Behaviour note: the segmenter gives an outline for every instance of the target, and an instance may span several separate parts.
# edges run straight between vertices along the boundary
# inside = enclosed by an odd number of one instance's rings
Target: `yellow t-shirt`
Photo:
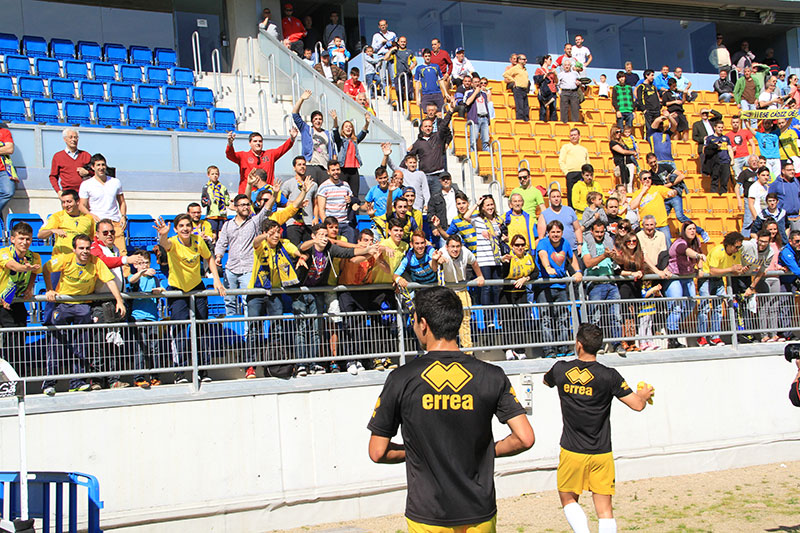
[[[379,244],[395,251],[393,256],[389,257],[383,253],[383,259],[389,264],[389,273],[385,272],[381,267],[374,268],[374,276],[373,283],[392,283],[393,279],[392,273],[396,270],[409,248],[409,246],[406,242],[402,241],[397,246],[391,238],[381,239]]]
[[[17,255],[15,247],[13,245],[0,249],[0,299],[10,305],[15,297],[22,297],[32,278],[37,274],[42,273],[42,262],[39,254],[29,251],[21,257]],[[13,271],[9,268],[6,268],[6,264],[12,259],[21,264],[32,264],[39,265],[38,269],[32,272],[19,272]]]
[[[509,267],[509,272],[505,279],[516,280],[531,275],[535,268],[535,264],[533,256],[527,253],[521,258],[519,258],[512,253],[512,255]],[[512,286],[505,286],[504,290],[511,292],[523,291],[527,290],[525,288],[517,289]]]
[[[580,181],[574,185],[572,191],[572,206],[576,213],[578,219],[580,222],[583,212],[587,206],[587,196],[589,192],[598,192],[602,195],[602,190],[596,181],[593,181],[592,185],[588,186],[584,181]]]
[[[169,274],[168,280],[169,286],[177,288],[184,292],[189,292],[202,283],[202,268],[201,259],[209,260],[211,256],[209,249],[202,238],[192,234],[189,246],[184,245],[177,235],[170,238],[171,247],[167,253],[168,258]]]
[[[94,231],[95,223],[93,218],[87,215],[70,216],[66,211],[62,210],[51,215],[45,224],[41,229],[60,229],[65,231],[66,237],[55,237],[53,249],[53,255],[68,254],[73,252],[73,240],[76,235],[80,234],[84,234],[88,235],[90,239],[94,239]]]
[[[193,224],[192,234],[201,237],[205,237],[209,239],[213,239],[213,232],[209,221],[205,220],[202,220],[196,225]]]
[[[725,252],[725,247],[723,244],[719,244],[708,254],[707,259],[703,264],[703,271],[709,274],[710,272],[710,267],[722,269],[729,268],[737,264],[742,264],[741,251],[737,251],[731,256]]]
[[[58,284],[55,290],[60,295],[78,296],[91,294],[95,292],[95,286],[98,282],[107,283],[115,279],[113,274],[103,262],[97,256],[91,256],[84,265],[79,264],[74,253],[55,255],[50,259],[50,271],[55,272],[62,272]],[[68,302],[72,304],[81,302]]]
[[[260,272],[269,271],[269,275],[271,287],[280,288],[282,285],[278,268],[275,261],[276,249],[269,247],[266,240],[254,246],[254,260],[253,271],[247,288],[264,288],[257,282]],[[287,239],[282,239],[280,244],[291,257],[295,257],[299,252],[298,248]]]
[[[536,218],[532,216],[529,216],[529,227],[526,227],[526,220],[524,215],[516,215],[513,213],[509,213],[507,217],[509,221],[507,225],[508,233],[508,242],[511,243],[512,238],[516,235],[522,236],[527,244],[527,249],[530,250],[535,249],[535,242],[529,242],[535,239],[535,230]]]
[[[421,229],[423,226],[423,216],[422,211],[410,207],[406,216],[413,217],[417,225],[417,227]]]
[[[336,286],[338,283],[338,277],[341,272],[341,266],[342,258],[336,257],[331,257],[332,267],[329,272],[329,276],[327,281],[327,285],[332,286]],[[340,242],[342,241],[346,242],[347,238],[341,235],[335,240]]]
[[[283,225],[297,213],[298,208],[291,204],[287,206],[276,211],[269,216],[270,219],[275,221],[279,224]]]
[[[639,209],[639,219],[643,220],[645,216],[652,215],[656,218],[656,227],[664,227],[668,225],[667,211],[664,202],[669,196],[671,191],[668,187],[654,185],[650,187],[646,194],[642,197]],[[641,189],[633,193],[633,199],[637,197],[641,191]]]

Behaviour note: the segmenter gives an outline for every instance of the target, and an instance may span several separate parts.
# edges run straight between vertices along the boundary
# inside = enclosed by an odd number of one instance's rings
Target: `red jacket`
[[[432,53],[431,58],[431,63],[438,65],[446,79],[449,79],[449,76],[452,72],[453,66],[452,61],[450,57],[448,52],[440,48],[438,52]]]
[[[282,29],[283,37],[290,42],[294,42],[299,40],[306,36],[307,32],[302,22],[297,18],[289,16],[282,19]]]
[[[344,84],[343,91],[350,96],[354,98],[360,93],[365,93],[365,85],[359,80],[355,80],[355,83],[351,77]]]
[[[106,247],[96,236],[90,248],[91,254],[97,257],[110,269],[121,267],[124,264],[123,259],[124,256],[110,256],[105,254],[105,249]]]
[[[293,145],[294,141],[291,137],[277,148],[262,151],[260,155],[256,155],[252,150],[246,151],[236,152],[230,144],[226,146],[226,158],[239,166],[240,174],[240,180],[238,190],[238,194],[244,194],[249,192],[247,182],[247,178],[250,172],[254,168],[260,168],[266,171],[267,177],[267,184],[274,185],[274,167],[277,160],[290,150]]]

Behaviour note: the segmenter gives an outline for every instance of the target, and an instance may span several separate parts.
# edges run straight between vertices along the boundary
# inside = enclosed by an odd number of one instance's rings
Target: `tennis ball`
[[[641,390],[649,386],[652,387],[653,389],[653,394],[652,394],[650,399],[646,400],[648,404],[653,405],[653,400],[655,392],[655,388],[650,385],[648,385],[646,382],[640,381],[637,386],[637,390]]]

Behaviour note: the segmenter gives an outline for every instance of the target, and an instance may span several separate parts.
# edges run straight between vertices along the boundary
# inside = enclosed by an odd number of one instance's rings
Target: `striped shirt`
[[[472,223],[476,232],[477,241],[477,245],[475,254],[480,267],[495,266],[501,264],[499,245],[500,232],[500,221],[496,218],[490,221],[478,215],[472,216]],[[483,232],[489,233],[489,238],[484,237]]]
[[[469,251],[475,253],[477,250],[477,236],[475,228],[472,223],[462,218],[460,214],[451,221],[447,231],[448,235],[458,234],[462,240],[463,245],[466,246]]]
[[[324,217],[333,216],[341,223],[347,223],[347,209],[349,199],[353,196],[352,191],[348,183],[341,181],[338,184],[329,179],[321,184],[317,192],[317,197],[324,197],[326,201]]]

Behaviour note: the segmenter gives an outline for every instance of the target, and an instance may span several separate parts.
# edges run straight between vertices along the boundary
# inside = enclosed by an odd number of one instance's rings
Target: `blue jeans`
[[[607,318],[603,318],[604,305],[592,305],[591,316],[591,322],[599,327],[605,327],[612,338],[617,338],[621,336],[621,319],[620,306],[618,303],[610,304],[610,312]],[[617,285],[613,283],[592,283],[589,289],[588,294],[590,301],[603,301],[620,300],[620,295]]]
[[[90,330],[81,328],[68,330],[54,330],[48,333],[48,342],[46,356],[47,375],[54,375],[59,373],[58,363],[60,359],[72,359],[73,364],[72,373],[88,372],[91,367],[87,352]],[[82,325],[91,323],[91,307],[87,304],[79,304],[59,303],[55,305],[52,317],[52,324],[56,326],[63,325]],[[72,378],[69,383],[71,388],[75,388],[84,383],[84,379],[78,378]],[[56,385],[55,380],[47,379],[42,384],[42,390]]]
[[[740,108],[743,110],[755,110],[757,105],[748,103],[745,99],[741,99],[740,104]],[[751,128],[755,129],[757,126],[757,121],[756,119],[752,119],[750,120]]]
[[[719,102],[722,103],[729,103],[734,100],[733,99],[734,97],[733,93],[726,93],[728,92],[719,94]]]
[[[489,131],[489,117],[487,116],[482,117],[478,116],[474,126],[471,127],[470,132],[471,139],[470,140],[471,148],[473,151],[477,151],[476,144],[477,138],[479,134],[482,142],[481,150],[485,151],[489,151],[489,142],[490,138]]]
[[[699,333],[715,332],[719,332],[721,328],[722,316],[722,301],[711,301],[707,299],[701,299],[697,317]],[[701,281],[699,287],[699,297],[722,296],[726,295],[725,287],[722,280],[717,278],[709,278]],[[715,333],[712,337],[719,337],[719,333]]]
[[[14,195],[16,188],[16,182],[13,181],[6,176],[0,178],[0,219],[6,220],[3,216],[3,210],[8,202],[11,200]]]
[[[669,226],[663,226],[661,227],[656,227],[656,231],[658,231],[664,234],[666,239],[666,244],[668,250],[671,244],[671,232]]]
[[[380,76],[376,73],[374,73],[365,75],[365,82],[371,93],[374,98],[380,90],[381,86]],[[375,86],[373,89],[373,82]]]
[[[173,326],[172,333],[177,352],[177,359],[174,366],[186,366],[191,364],[191,355],[189,325]],[[167,302],[169,307],[171,320],[190,320],[190,313],[191,297],[183,298],[168,298]],[[207,331],[209,327],[205,324],[198,324],[197,339],[199,363],[205,365],[210,364],[210,349]],[[200,297],[194,296],[195,319],[200,320],[208,320],[208,304],[207,297]],[[205,290],[205,286],[201,283],[191,291]],[[178,371],[175,375],[176,379],[183,377],[183,371]],[[176,291],[181,290],[171,286],[167,290]],[[207,373],[204,371],[200,371],[201,377]]]
[[[285,352],[290,343],[284,342],[283,335],[283,320],[256,320],[248,322],[247,344],[248,348],[245,358],[246,363],[264,359],[279,360],[288,356]],[[282,316],[284,312],[284,298],[280,295],[249,295],[247,299],[247,317]],[[269,350],[265,350],[265,339],[264,326],[266,322],[269,327]],[[262,355],[269,355],[269,357],[259,357]]]
[[[253,272],[248,272],[241,274],[234,273],[228,269],[226,269],[224,275],[224,285],[226,289],[247,289]],[[237,308],[238,296],[232,295],[227,295],[224,297],[227,317],[235,316],[237,313]],[[246,309],[245,310],[245,316],[249,316]]]
[[[682,297],[694,299],[696,295],[694,280],[690,279],[678,279],[672,281],[666,286],[666,298],[678,298]],[[670,310],[667,319],[667,329],[670,334],[678,333],[684,307],[689,308],[693,303],[677,300],[669,302]],[[700,320],[698,315],[698,321]]]
[[[139,370],[147,370],[164,366],[161,360],[160,347],[158,332],[155,326],[134,326],[129,328],[131,335],[131,346],[134,354],[135,368]],[[134,376],[134,380],[146,379],[147,374],[143,372]]]
[[[314,315],[318,314],[317,300],[314,294],[303,293],[293,298],[292,305],[292,312],[296,316],[295,323],[296,330],[295,341],[295,346],[297,350],[297,358],[301,359],[317,357],[319,342],[319,321],[314,318],[307,318],[306,315]]]
[[[616,121],[617,126],[621,129],[626,125],[632,127],[634,118],[634,112],[621,112],[621,117],[617,118],[617,123]]]
[[[745,238],[749,238],[751,234],[750,226],[751,226],[753,222],[753,218],[749,208],[748,201],[747,197],[744,200],[744,211],[742,229],[741,233]]]
[[[667,199],[664,202],[667,214],[669,215],[670,211],[674,209],[676,218],[682,223],[687,222],[694,222],[684,214],[682,196],[675,196],[675,197]],[[709,236],[705,230],[695,223],[698,233],[704,240],[709,241]],[[667,245],[669,248],[671,241],[668,236],[667,241]],[[668,226],[666,231],[669,231]]]

